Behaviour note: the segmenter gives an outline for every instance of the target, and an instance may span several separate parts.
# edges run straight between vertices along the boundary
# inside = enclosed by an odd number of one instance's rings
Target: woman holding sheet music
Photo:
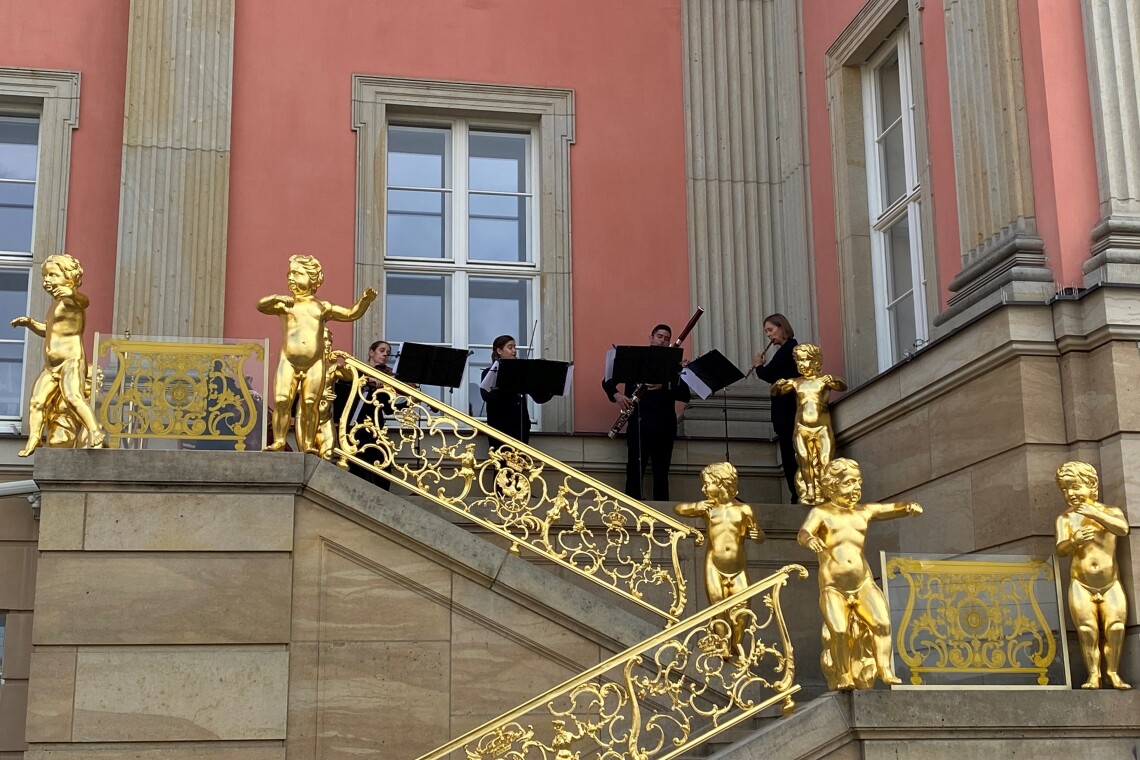
[[[801,377],[792,355],[792,350],[797,344],[790,322],[784,315],[777,313],[766,317],[763,323],[764,332],[769,341],[767,347],[755,356],[753,369],[757,377],[764,382],[773,383],[777,380]],[[796,400],[793,393],[772,397],[771,414],[773,428],[778,440],[781,454],[781,461],[787,483],[791,493],[791,504],[799,503],[795,485],[795,475],[798,468],[793,441],[796,412]],[[765,364],[765,354],[773,345],[777,347],[776,354]]]
[[[489,373],[498,373],[499,362],[517,359],[517,342],[511,335],[500,335],[493,340],[491,352],[492,365],[482,371],[480,393],[486,405],[487,423],[492,427],[524,443],[528,442],[531,422],[524,396],[496,388],[493,382],[489,384],[485,382]],[[545,403],[553,399],[553,394],[530,394],[536,403]]]

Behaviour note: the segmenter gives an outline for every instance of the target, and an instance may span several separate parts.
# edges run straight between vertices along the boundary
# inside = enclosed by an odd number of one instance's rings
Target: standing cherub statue
[[[706,587],[709,604],[713,605],[734,594],[744,591],[748,587],[745,537],[761,543],[766,537],[755,519],[750,506],[738,500],[738,472],[729,461],[709,464],[701,471],[702,489],[707,498],[702,501],[675,505],[675,513],[684,517],[704,517],[707,525],[708,542],[706,550]],[[730,656],[737,651],[743,637],[743,620],[738,618],[735,622],[728,620],[732,635]]]
[[[256,307],[264,314],[276,314],[282,318],[283,340],[274,382],[275,406],[273,420],[274,440],[266,450],[280,450],[284,448],[294,405],[299,396],[300,402],[297,414],[296,437],[300,450],[310,453],[319,453],[318,431],[320,426],[320,404],[328,379],[325,326],[328,321],[352,322],[363,316],[378,293],[372,288],[366,288],[358,301],[349,309],[316,298],[315,293],[324,280],[322,267],[315,257],[308,255],[294,255],[289,258],[288,282],[291,295],[270,295],[261,299]]]
[[[1069,507],[1056,520],[1056,549],[1060,555],[1072,557],[1068,600],[1088,674],[1083,689],[1099,689],[1101,684],[1101,665],[1103,648],[1104,676],[1115,689],[1131,689],[1130,685],[1122,680],[1118,672],[1125,632],[1127,603],[1115,561],[1116,538],[1129,534],[1129,525],[1121,509],[1097,502],[1099,479],[1092,464],[1070,460],[1056,471],[1056,481]]]
[[[822,667],[831,689],[871,688],[876,675],[886,684],[901,683],[893,670],[890,618],[884,594],[875,583],[863,550],[870,520],[922,514],[922,508],[916,503],[860,503],[862,480],[858,464],[852,459],[838,458],[827,464],[821,476],[821,488],[825,500],[810,511],[797,536],[800,545],[816,553],[819,559],[820,608],[824,618]]]
[[[831,461],[835,447],[828,401],[830,390],[843,391],[848,388],[844,380],[829,374],[819,374],[822,367],[822,354],[819,345],[802,343],[793,348],[793,359],[802,377],[777,380],[771,387],[771,394],[775,396],[795,392],[797,401],[797,408],[793,438],[798,468],[795,480],[800,503],[815,505],[823,501],[819,486],[822,469]]]
[[[46,429],[49,446],[59,444],[98,448],[105,443],[105,434],[99,427],[93,410],[87,398],[86,387],[88,367],[82,342],[85,325],[85,311],[89,304],[89,298],[78,290],[82,282],[83,270],[78,260],[66,253],[47,256],[41,267],[44,288],[54,299],[42,323],[28,316],[20,316],[11,321],[12,328],[25,327],[44,339],[44,367],[32,389],[29,405],[29,431],[27,446],[18,455],[26,458],[39,446]]]

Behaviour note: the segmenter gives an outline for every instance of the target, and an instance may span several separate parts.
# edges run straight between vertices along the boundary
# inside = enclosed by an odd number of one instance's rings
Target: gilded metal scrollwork
[[[505,439],[500,432],[339,351],[351,387],[350,396],[340,420],[332,460],[345,468],[350,461],[414,490],[509,540],[513,549],[526,548],[675,622],[685,605],[686,583],[680,571],[679,543],[690,536],[699,545],[704,537],[697,531],[520,442]],[[480,437],[492,436],[502,442],[481,454]]]
[[[806,579],[806,569],[791,564],[740,593],[606,661],[419,759],[438,760],[459,751],[469,760],[573,760],[584,757],[606,760],[667,760],[689,752],[699,744],[777,703],[786,715],[794,708],[793,695],[801,688],[794,683],[794,655],[781,608],[779,592],[793,573]],[[744,633],[735,657],[727,656],[735,625]],[[752,602],[759,601],[760,613],[754,611]],[[535,713],[545,712],[548,718],[535,718]]]
[[[108,433],[111,446],[116,448],[123,439],[233,440],[235,450],[244,450],[247,436],[258,426],[260,400],[250,386],[245,371],[245,362],[252,357],[264,361],[264,346],[256,343],[223,344],[167,342],[114,338],[101,340],[97,345],[98,356],[108,355],[118,367],[105,390],[98,391],[96,413],[101,425]],[[96,385],[101,386],[108,378],[101,378]]]
[[[886,578],[901,577],[907,584],[908,597],[897,632],[897,653],[910,671],[910,684],[921,685],[925,674],[948,673],[1034,674],[1039,685],[1049,684],[1048,669],[1057,654],[1057,641],[1037,598],[1036,583],[1039,579],[1054,582],[1054,569],[1047,557],[1032,557],[1022,561],[989,561],[939,560],[900,556],[887,559]]]

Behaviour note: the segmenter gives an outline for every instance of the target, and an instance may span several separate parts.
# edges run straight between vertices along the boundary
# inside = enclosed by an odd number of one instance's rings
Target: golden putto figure
[[[777,380],[771,387],[772,396],[795,392],[797,401],[797,408],[793,438],[798,468],[795,480],[800,503],[817,505],[825,499],[820,492],[820,480],[823,469],[832,459],[835,447],[828,401],[831,390],[842,391],[848,389],[844,380],[829,374],[819,374],[822,367],[822,352],[818,345],[803,343],[793,348],[793,359],[802,377]]]
[[[1056,520],[1056,547],[1058,554],[1072,557],[1068,600],[1071,614],[1075,624],[1088,678],[1081,688],[1100,689],[1102,654],[1104,676],[1115,689],[1130,689],[1118,673],[1125,630],[1127,604],[1115,561],[1116,538],[1129,534],[1129,526],[1121,509],[1097,502],[1099,480],[1095,469],[1088,463],[1070,460],[1056,471],[1056,481],[1069,507]]]
[[[745,538],[761,542],[766,537],[755,519],[750,506],[738,500],[738,475],[735,467],[727,461],[708,465],[701,471],[702,489],[707,498],[701,502],[682,503],[675,506],[675,513],[684,517],[704,517],[707,525],[708,543],[706,553],[706,589],[710,606],[748,588]],[[731,651],[735,652],[741,638],[743,621],[739,620],[735,623],[729,622],[732,633]]]
[[[27,445],[18,455],[26,458],[40,445],[45,429],[48,435],[48,445],[55,447],[102,447],[106,435],[99,427],[93,410],[87,398],[87,382],[88,366],[82,343],[85,326],[85,311],[89,304],[89,298],[78,290],[82,282],[83,270],[78,260],[66,253],[48,256],[42,265],[43,287],[54,299],[47,311],[44,322],[39,322],[28,316],[20,316],[11,321],[12,328],[25,327],[44,339],[44,367],[33,387],[29,404],[29,428]]]
[[[840,458],[829,462],[822,472],[821,487],[825,500],[810,511],[797,536],[800,545],[816,553],[819,559],[820,608],[824,619],[821,664],[831,689],[872,688],[876,675],[886,684],[901,683],[893,670],[890,620],[884,594],[874,581],[870,567],[864,555],[864,545],[870,520],[922,514],[918,503],[859,503],[862,493],[862,477],[857,463],[852,459]]]
[[[274,440],[266,450],[280,450],[284,448],[294,405],[298,399],[296,439],[301,451],[319,454],[320,403],[328,382],[325,324],[330,321],[351,322],[363,316],[378,293],[372,288],[365,289],[360,298],[350,309],[315,298],[316,291],[324,281],[323,268],[314,256],[297,254],[289,258],[288,282],[291,295],[272,295],[262,298],[256,306],[261,313],[281,316],[283,332],[283,340],[274,382],[275,407],[272,425]]]

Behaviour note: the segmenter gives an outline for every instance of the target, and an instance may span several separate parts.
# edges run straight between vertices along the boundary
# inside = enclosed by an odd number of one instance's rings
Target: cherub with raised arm
[[[819,561],[820,606],[824,621],[823,670],[832,689],[871,688],[876,674],[886,684],[901,683],[893,671],[890,620],[884,594],[874,581],[870,567],[864,555],[864,545],[870,520],[922,514],[918,503],[860,503],[862,479],[858,464],[852,459],[839,458],[827,463],[820,478],[824,500],[810,511],[797,536],[798,544],[817,554]],[[869,649],[874,671],[867,673],[859,653]],[[865,636],[870,636],[870,646],[866,647]]]
[[[363,316],[378,293],[372,288],[365,289],[359,300],[349,308],[334,305],[314,297],[324,278],[322,266],[314,256],[297,254],[289,258],[288,282],[291,295],[272,295],[262,298],[257,305],[259,312],[282,317],[283,340],[274,382],[275,406],[273,420],[274,440],[266,450],[280,450],[284,448],[294,405],[299,398],[296,435],[299,448],[304,452],[319,453],[320,403],[328,381],[325,326],[328,321],[353,322]]]
[[[714,604],[748,588],[745,538],[761,542],[766,537],[755,519],[751,507],[737,499],[738,487],[738,472],[730,462],[718,462],[706,466],[701,473],[703,491],[706,497],[703,501],[675,505],[675,514],[685,517],[704,517],[707,525],[708,543],[706,551],[706,587],[709,604]],[[743,621],[739,620],[734,624],[730,619],[729,624],[732,630],[731,652],[735,652],[741,641]]]
[[[83,270],[78,260],[66,253],[47,256],[41,267],[44,288],[54,299],[42,323],[28,316],[20,316],[11,321],[12,328],[25,327],[44,339],[44,368],[33,386],[29,406],[29,432],[27,446],[18,455],[27,458],[40,444],[46,427],[50,446],[56,439],[74,441],[79,445],[97,448],[104,444],[105,434],[100,428],[85,392],[88,367],[82,343],[85,326],[85,312],[90,300],[78,289],[82,282]],[[84,435],[76,437],[81,428]]]
[[[831,390],[844,391],[848,387],[843,380],[833,375],[820,373],[822,366],[822,354],[819,345],[802,343],[793,348],[793,359],[802,377],[778,380],[771,385],[771,394],[775,396],[795,392],[797,407],[793,437],[798,469],[795,480],[800,503],[815,505],[824,501],[819,486],[821,473],[833,456],[835,446],[828,401]]]
[[[1122,680],[1118,671],[1125,631],[1127,603],[1115,561],[1116,538],[1129,534],[1129,525],[1121,509],[1097,502],[1099,480],[1093,465],[1070,460],[1056,471],[1056,481],[1069,507],[1056,520],[1056,549],[1060,555],[1072,557],[1068,600],[1088,674],[1083,689],[1099,689],[1101,684],[1102,647],[1105,679],[1116,689],[1131,689],[1130,685]]]

